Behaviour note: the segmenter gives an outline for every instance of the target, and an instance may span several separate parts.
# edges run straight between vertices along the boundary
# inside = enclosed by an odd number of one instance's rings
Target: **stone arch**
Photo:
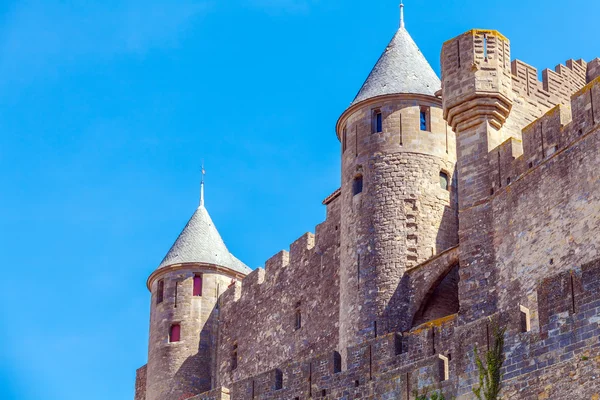
[[[441,274],[435,282],[431,286],[423,298],[413,318],[412,327],[417,326],[427,322],[458,313],[459,309],[459,302],[458,283],[460,279],[459,274],[459,264],[454,264],[443,274]]]

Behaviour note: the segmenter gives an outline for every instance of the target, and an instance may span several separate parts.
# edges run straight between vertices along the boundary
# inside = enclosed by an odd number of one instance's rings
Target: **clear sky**
[[[146,363],[149,299],[144,282],[163,257],[197,206],[201,159],[207,167],[206,205],[228,246],[235,255],[254,269],[325,218],[321,201],[339,186],[339,147],[334,130],[335,121],[352,99],[398,26],[398,0],[104,0],[95,4],[89,1],[51,0],[0,2],[0,248],[2,255],[0,302],[0,398],[6,400],[132,400],[135,369]],[[597,26],[599,1],[440,1],[406,0],[406,26],[436,71],[442,42],[474,27],[498,29],[512,40],[512,55],[543,70],[571,58],[589,60],[600,55]]]

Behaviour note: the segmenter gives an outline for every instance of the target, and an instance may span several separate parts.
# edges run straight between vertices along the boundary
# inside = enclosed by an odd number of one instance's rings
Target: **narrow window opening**
[[[353,195],[355,195],[360,194],[363,190],[363,179],[362,175],[359,175],[355,177],[353,183]]]
[[[420,107],[420,130],[423,131],[431,131],[430,116],[430,107],[425,106],[421,106],[423,107]]]
[[[193,284],[193,296],[202,296],[202,285],[203,281],[202,279],[202,275],[198,274],[197,273],[194,277]]]
[[[357,254],[357,288],[360,289],[360,279],[361,269],[360,258],[360,254]]]
[[[169,343],[173,343],[178,342],[181,340],[181,328],[180,324],[174,324],[170,326],[169,339]]]
[[[294,321],[295,330],[297,330],[301,329],[302,325],[302,315],[300,307],[301,306],[301,302],[298,302],[296,305],[295,316],[295,323]]]
[[[485,61],[488,61],[488,41],[487,34],[484,34],[483,40],[484,48],[484,55]]]
[[[439,359],[438,363],[439,369],[439,373],[440,381],[445,381],[449,379],[449,358],[445,356],[440,354],[441,355],[438,355]]]
[[[343,128],[342,137],[342,153],[344,153],[346,151],[347,147],[347,128],[345,127]]]
[[[232,348],[231,359],[231,370],[233,371],[237,369],[238,365],[238,347],[237,343],[234,343]]]
[[[449,177],[447,173],[443,171],[441,171],[439,175],[440,183],[440,187],[445,190],[449,190]]]
[[[382,114],[380,109],[374,109],[372,112],[372,133],[378,133],[382,132]]]
[[[529,309],[521,305],[520,306],[520,316],[521,332],[528,332],[531,330],[530,311]]]
[[[164,298],[164,279],[163,281],[162,279],[158,281],[157,288],[156,303],[159,304],[163,302]]]
[[[373,325],[374,335],[376,337],[378,337],[377,326],[377,321],[373,321]]]
[[[360,382],[359,380],[355,380],[354,385],[355,387],[359,387],[360,386]]]
[[[174,301],[174,308],[177,308],[178,304],[178,288],[179,282],[175,282],[175,286]]]
[[[529,162],[529,168],[533,168],[533,162]]]
[[[507,179],[507,185],[510,185],[511,183],[511,179],[509,176]]]
[[[326,389],[323,389],[321,392],[321,396],[324,397],[328,394],[327,393]]]

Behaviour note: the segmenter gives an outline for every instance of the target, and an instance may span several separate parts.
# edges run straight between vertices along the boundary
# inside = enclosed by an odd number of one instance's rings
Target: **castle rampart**
[[[193,382],[191,390],[210,383],[211,390],[192,400],[389,399],[414,399],[416,395],[440,391],[448,398],[471,399],[480,381],[475,348],[481,356],[495,345],[497,328],[504,328],[502,398],[528,399],[599,399],[600,359],[600,135],[600,60],[570,60],[537,78],[538,70],[520,61],[510,61],[510,41],[496,30],[472,30],[445,43],[442,52],[442,100],[434,89],[437,77],[413,92],[381,93],[382,64],[396,66],[396,44],[412,45],[402,25],[355,101],[338,120],[337,132],[342,142],[342,187],[326,199],[327,219],[312,232],[304,235],[240,281],[206,270],[208,285],[229,285],[223,295],[210,289],[206,299],[180,299],[175,291],[180,283],[187,293],[197,266],[158,272],[167,284],[164,304],[152,308],[149,366],[138,369],[135,400],[154,400],[144,389],[186,396],[180,383]],[[164,343],[165,324],[178,320],[201,328],[200,332],[189,331],[183,344]],[[157,360],[167,357],[175,362],[160,371]],[[198,353],[190,356],[189,344],[198,346]]]
[[[267,261],[264,269],[256,269],[239,284],[233,285],[224,293],[221,304],[220,325],[220,340],[218,350],[219,385],[228,386],[232,381],[236,381],[272,368],[290,359],[304,358],[316,354],[335,349],[338,343],[339,277],[339,235],[340,229],[339,198],[333,198],[327,205],[327,220],[317,227],[315,235],[307,233],[291,244],[289,252],[285,251],[280,252]],[[296,319],[297,313],[300,317],[299,328]]]
[[[479,380],[474,363],[474,347],[484,352],[493,342],[493,328],[496,324],[508,327],[505,337],[505,351],[507,356],[503,368],[503,393],[507,398],[534,399],[590,398],[597,393],[597,372],[600,367],[600,348],[597,339],[600,334],[600,261],[597,260],[538,282],[535,290],[537,297],[544,299],[537,325],[528,332],[523,332],[521,314],[518,307],[493,315],[491,320],[485,319],[459,326],[454,315],[430,322],[402,334],[394,333],[375,338],[347,350],[346,369],[342,368],[341,354],[330,352],[302,361],[291,361],[280,365],[276,368],[234,383],[231,388],[231,399],[281,400],[318,398],[339,399],[349,396],[356,399],[376,398],[414,399],[416,395],[440,390],[447,398],[472,399],[471,388],[477,385]],[[230,392],[227,388],[197,396],[192,399],[218,399],[213,393]],[[571,377],[565,381],[563,374]],[[572,375],[575,368],[579,375]]]

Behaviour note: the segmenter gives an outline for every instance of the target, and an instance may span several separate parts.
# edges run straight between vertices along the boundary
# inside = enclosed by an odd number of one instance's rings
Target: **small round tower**
[[[159,266],[148,278],[147,285],[152,294],[146,395],[146,400],[182,400],[212,389],[216,367],[216,345],[218,330],[218,300],[221,293],[225,291],[233,279],[243,279],[251,270],[229,252],[205,207],[202,194],[199,206]]]
[[[348,109],[338,119],[336,130],[342,146],[341,224],[340,311],[340,350],[381,334],[410,329],[413,316],[406,313],[407,305],[411,300],[406,297],[401,285],[405,272],[458,243],[456,193],[454,182],[455,152],[455,136],[444,120],[440,94],[441,82],[407,31],[402,16],[400,26]]]

